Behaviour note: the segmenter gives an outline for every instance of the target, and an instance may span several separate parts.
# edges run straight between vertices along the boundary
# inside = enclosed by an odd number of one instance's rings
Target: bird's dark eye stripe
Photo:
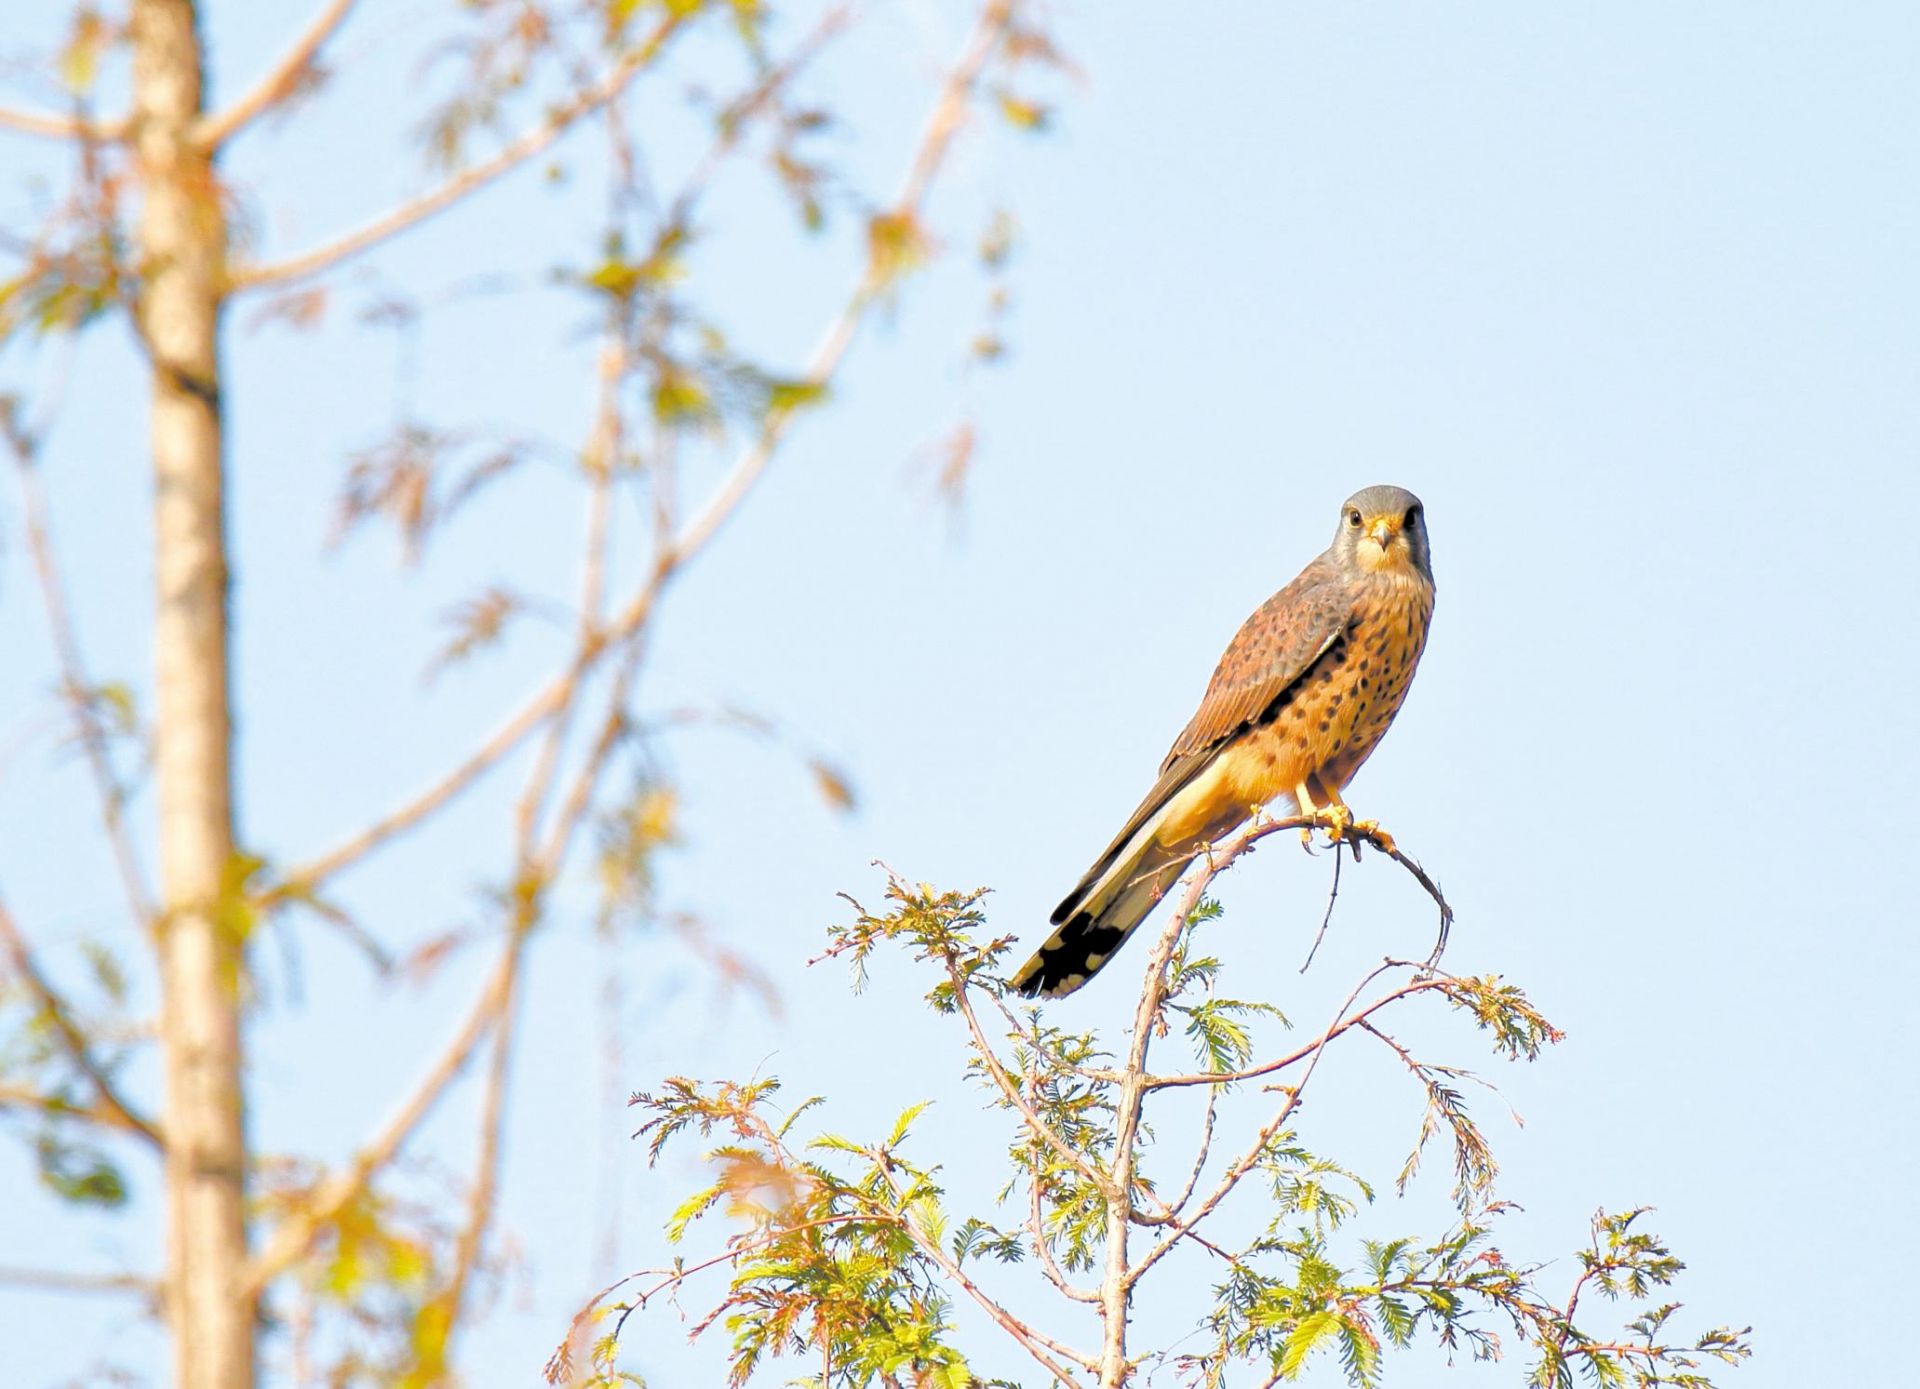
[[[1418,521],[1420,514],[1420,508],[1417,506],[1411,508],[1405,513],[1404,524],[1409,526],[1413,525]]]

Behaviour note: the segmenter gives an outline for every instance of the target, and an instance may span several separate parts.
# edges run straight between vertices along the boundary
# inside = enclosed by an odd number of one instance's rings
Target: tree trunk
[[[247,1251],[244,1199],[246,1172],[240,1020],[244,940],[226,903],[234,891],[228,679],[228,594],[218,336],[227,230],[211,157],[195,131],[203,103],[203,52],[193,0],[133,0],[134,134],[142,192],[138,326],[153,373],[150,425],[155,481],[155,755],[160,818],[161,916],[157,925],[166,1092],[168,1268],[166,1293],[177,1389],[251,1389],[254,1378],[252,1299],[240,1292]]]

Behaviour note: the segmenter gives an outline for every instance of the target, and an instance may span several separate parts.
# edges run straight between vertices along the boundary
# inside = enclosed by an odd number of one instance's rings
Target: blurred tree
[[[1060,1028],[1019,998],[1002,972],[1012,937],[983,938],[982,893],[943,892],[890,876],[886,910],[835,928],[825,956],[851,959],[860,987],[869,955],[887,945],[910,951],[931,983],[927,1003],[959,1026],[960,1067],[1005,1125],[1008,1156],[997,1172],[949,1171],[911,1151],[919,1097],[877,1142],[797,1131],[823,1099],[783,1106],[777,1080],[701,1081],[677,1077],[634,1097],[652,1158],[688,1134],[708,1139],[709,1183],[685,1198],[667,1224],[671,1244],[714,1213],[738,1224],[716,1252],[628,1275],[581,1310],[548,1367],[550,1381],[614,1386],[622,1333],[649,1309],[690,1297],[710,1278],[722,1289],[692,1330],[725,1329],[731,1385],[817,1367],[818,1389],[964,1389],[1009,1362],[1065,1387],[1170,1381],[1192,1386],[1293,1382],[1327,1361],[1356,1389],[1384,1383],[1389,1353],[1430,1337],[1451,1361],[1528,1356],[1526,1384],[1710,1388],[1710,1370],[1748,1357],[1747,1331],[1722,1326],[1688,1337],[1671,1329],[1680,1306],[1664,1295],[1684,1267],[1635,1210],[1598,1213],[1570,1267],[1512,1260],[1498,1237],[1512,1205],[1497,1195],[1495,1154],[1461,1093],[1473,1074],[1420,1054],[1403,1031],[1426,1004],[1468,1019],[1506,1059],[1532,1061],[1561,1035],[1511,982],[1439,969],[1452,911],[1428,876],[1380,833],[1347,831],[1407,868],[1440,909],[1440,942],[1426,961],[1388,959],[1355,982],[1325,1024],[1278,1048],[1260,1035],[1293,1026],[1274,1003],[1223,995],[1224,962],[1197,939],[1221,911],[1206,895],[1217,877],[1266,835],[1332,823],[1323,815],[1257,822],[1221,843],[1190,873],[1147,956],[1129,1033],[1117,1042]],[[1311,1090],[1327,1109],[1325,1058],[1354,1044],[1382,1046],[1411,1078],[1421,1105],[1413,1148],[1394,1182],[1406,1194],[1433,1140],[1450,1146],[1454,1219],[1441,1232],[1356,1235],[1375,1185],[1307,1139],[1302,1109]],[[1178,1030],[1192,1047],[1196,1069],[1151,1063],[1155,1044]],[[1137,1335],[1132,1319],[1150,1307],[1158,1337]],[[1360,1090],[1348,1083],[1336,1111],[1352,1109]],[[1601,1327],[1599,1304],[1625,1306]]]
[[[927,198],[964,126],[982,109],[1023,130],[1044,123],[1030,76],[1059,60],[1018,0],[975,3],[964,49],[925,94],[925,121],[895,193],[866,199],[820,160],[812,142],[837,116],[805,93],[808,66],[856,22],[852,11],[749,0],[463,0],[436,17],[422,54],[459,72],[424,124],[437,182],[331,240],[276,257],[259,253],[249,200],[287,194],[230,183],[225,152],[264,121],[300,122],[320,101],[355,0],[326,0],[269,71],[224,106],[208,101],[208,42],[195,0],[129,0],[124,12],[82,3],[49,67],[67,110],[0,108],[0,133],[65,145],[67,175],[32,224],[5,230],[0,340],[17,355],[116,318],[130,326],[148,376],[154,560],[151,691],[90,676],[57,549],[42,475],[59,386],[0,398],[0,414],[57,661],[59,696],[94,786],[139,949],[93,954],[90,978],[67,978],[43,961],[33,924],[0,910],[0,1108],[20,1119],[46,1183],[69,1202],[122,1203],[129,1148],[145,1149],[164,1169],[166,1265],[150,1279],[11,1269],[12,1279],[153,1294],[171,1331],[177,1385],[237,1389],[255,1384],[269,1327],[301,1382],[441,1383],[488,1257],[523,961],[563,871],[592,837],[607,913],[647,900],[652,854],[675,834],[673,790],[643,753],[633,698],[660,605],[753,491],[798,417],[824,400],[866,315],[892,298],[937,246]],[[592,126],[602,137],[584,158],[609,189],[602,243],[556,290],[593,302],[599,331],[597,405],[570,457],[584,512],[581,573],[566,656],[487,739],[420,793],[328,849],[274,862],[235,825],[230,596],[230,311],[250,301],[261,316],[309,326],[328,312],[332,273],[429,222]],[[406,944],[377,938],[331,894],[341,873],[392,847],[518,753],[528,769],[513,808],[513,861],[499,873],[497,958],[457,1029],[350,1162],[333,1168],[263,1150],[247,1123],[249,1019],[259,998],[250,955],[262,924],[292,913],[347,934],[385,971]],[[847,236],[859,249],[855,280],[804,364],[768,368],[739,354],[688,266],[718,184],[758,165],[792,201],[793,223],[753,229],[760,257],[788,256],[806,236]],[[417,554],[460,507],[542,446],[409,419],[351,463],[341,524],[386,520]],[[474,1165],[457,1205],[418,1206],[382,1183],[450,1085],[480,1057],[486,1086]],[[707,145],[677,189],[648,187],[631,107],[643,87],[689,88]],[[468,658],[550,604],[493,583],[465,605],[440,664]],[[386,288],[364,317],[405,327],[421,310],[404,288]],[[610,516],[625,493],[652,525],[623,552]],[[412,942],[416,971],[470,941]],[[981,255],[993,267],[1005,258],[1006,225],[996,221]],[[850,797],[838,772],[814,763],[829,803]],[[149,750],[155,842],[140,832]],[[151,1094],[137,1081],[152,1051],[163,1083]],[[132,1016],[149,979],[158,1021]],[[950,485],[964,469],[970,431],[947,466]],[[391,125],[416,117],[395,101]],[[999,355],[990,333],[974,355]]]

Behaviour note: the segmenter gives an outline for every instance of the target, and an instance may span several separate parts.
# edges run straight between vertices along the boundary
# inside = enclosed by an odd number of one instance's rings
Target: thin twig
[[[549,1383],[557,1383],[563,1371],[561,1367],[590,1318],[613,1293],[637,1279],[657,1276],[662,1280],[649,1289],[636,1294],[626,1313],[644,1308],[652,1299],[677,1288],[697,1274],[757,1252],[783,1238],[812,1229],[855,1222],[871,1222],[872,1216],[865,1214],[842,1213],[776,1228],[761,1235],[734,1242],[725,1252],[694,1264],[671,1269],[647,1269],[628,1274],[605,1286],[588,1300],[572,1317],[567,1335],[547,1363],[545,1377]]]
[[[1296,1086],[1284,1087],[1285,1099],[1279,1111],[1260,1129],[1251,1145],[1225,1172],[1193,1215],[1167,1222],[1169,1231],[1126,1276],[1129,1288],[1181,1240],[1211,1214],[1258,1162],[1272,1140],[1297,1109],[1329,1043],[1349,1027],[1342,1021],[1364,991],[1383,973],[1398,965],[1382,964],[1363,977],[1337,1011],[1334,1020],[1312,1046],[1307,1070]]]
[[[1216,1119],[1217,1101],[1224,1086],[1215,1086],[1208,1089],[1200,1143],[1188,1177],[1178,1197],[1166,1207],[1168,1219],[1176,1218],[1193,1196],[1208,1159]]]
[[[218,148],[252,120],[293,93],[311,70],[318,51],[329,41],[347,17],[357,0],[329,0],[273,68],[231,106],[203,120],[196,135],[207,147]]]
[[[1154,1090],[1200,1085],[1215,1087],[1271,1075],[1312,1058],[1322,1045],[1322,1038],[1317,1039],[1273,1060],[1255,1066],[1228,1072],[1201,1072],[1147,1077],[1147,1087]],[[1340,1021],[1332,1033],[1334,1037],[1362,1023],[1380,1010],[1405,997],[1426,991],[1443,989],[1447,981],[1440,978],[1414,979],[1376,1000],[1359,1013]]]
[[[588,477],[581,585],[577,619],[577,651],[593,650],[602,621],[610,543],[612,483],[625,433],[619,393],[631,359],[625,344],[625,327],[616,314],[601,350],[598,368],[598,398],[594,423],[581,457]],[[548,725],[548,730],[516,811],[516,838],[522,860],[531,864],[540,820],[555,781],[570,729],[579,679],[569,684]]]
[[[701,510],[658,553],[650,576],[600,633],[596,642],[579,652],[569,669],[549,682],[468,758],[411,800],[335,848],[285,873],[287,886],[308,889],[421,822],[470,786],[516,747],[571,696],[573,687],[605,654],[647,623],[662,593],[696,554],[700,553],[743,502],[790,426],[795,410],[771,411],[756,437],[747,445]],[[912,161],[894,216],[918,210],[959,126],[965,103],[993,46],[1009,21],[1009,3],[990,5],[960,64],[949,78]],[[855,328],[873,302],[877,274],[870,264],[857,281],[854,291],[817,346],[804,378],[809,384],[824,385],[842,360]]]
[[[457,173],[432,190],[406,202],[357,229],[321,246],[280,260],[236,267],[230,274],[229,289],[240,292],[306,278],[330,268],[408,230],[539,155],[581,120],[619,96],[636,76],[657,58],[687,17],[680,9],[671,7],[647,39],[620,59],[602,79],[549,113],[542,123],[505,145],[492,156]]]
[[[81,116],[64,116],[0,107],[0,128],[40,137],[96,143],[123,140],[128,133],[129,123],[125,117],[101,121]]]
[[[989,1076],[1007,1104],[1021,1115],[1029,1132],[1053,1149],[1055,1153],[1101,1193],[1112,1200],[1114,1177],[1101,1172],[1086,1156],[1065,1142],[1043,1119],[1014,1084],[981,1027],[969,996],[969,985],[956,966],[949,965],[949,976],[953,983],[957,1008],[969,1030],[976,1053],[981,1056]]]
[[[469,1215],[456,1244],[454,1267],[445,1295],[450,1327],[458,1325],[468,1283],[479,1259],[495,1209],[505,1117],[505,1094],[512,1053],[519,972],[516,966],[507,975],[495,1018]],[[548,736],[516,811],[516,858],[520,866],[512,933],[520,945],[539,922],[541,891],[555,877],[591,800],[591,788],[568,798],[544,854],[536,846],[539,816],[556,779],[563,745],[575,705],[576,680],[552,715]],[[578,637],[583,650],[593,645],[603,603],[608,550],[611,477],[622,433],[617,394],[626,359],[616,337],[602,353],[601,402],[586,456],[591,478],[588,494]],[[612,693],[606,723],[587,756],[583,779],[603,766],[622,723],[629,680],[641,646],[635,637]]]
[[[1329,928],[1334,911],[1339,889],[1343,856],[1336,845],[1333,861],[1332,883],[1325,914],[1300,970],[1303,975],[1308,971]]]
[[[1040,1261],[1043,1274],[1059,1293],[1071,1300],[1096,1305],[1100,1299],[1098,1291],[1073,1284],[1060,1266],[1044,1231],[1039,1182],[1035,1179],[1036,1163],[1028,1175],[1030,1206],[1028,1225]]]
[[[944,1275],[964,1290],[987,1315],[1065,1385],[1076,1384],[1069,1373],[1044,1352],[1048,1351],[1072,1361],[1090,1373],[1098,1373],[1098,1364],[1091,1357],[1050,1337],[1023,1322],[980,1288],[935,1240],[929,1237],[910,1220],[883,1207],[874,1207],[876,1214],[892,1218],[922,1252]],[[883,1151],[868,1150],[897,1200],[904,1201],[908,1193],[896,1177],[892,1160]]]
[[[69,1271],[0,1266],[0,1285],[70,1293],[102,1293],[137,1296],[156,1303],[162,1292],[160,1280],[129,1274],[93,1274]]]
[[[79,726],[81,745],[94,783],[102,820],[129,905],[141,927],[149,927],[157,919],[151,891],[124,819],[124,793],[113,768],[105,729],[101,724],[51,534],[48,502],[38,471],[36,442],[10,420],[0,420],[15,463],[23,500],[24,528],[50,631],[63,694]]]
[[[569,696],[574,681],[600,652],[596,649],[590,657],[583,653],[568,670],[553,679],[462,762],[408,802],[327,851],[286,871],[281,887],[267,895],[269,900],[308,892],[378,847],[414,828],[464,791],[529,735]]]
[[[917,215],[964,119],[980,75],[1011,19],[1012,0],[996,0],[987,5],[961,59],[950,73],[922,135],[903,184],[888,214],[897,220]],[[770,410],[755,443],[743,454],[699,515],[682,531],[675,548],[703,546],[737,508],[739,499],[750,489],[796,417],[796,410]],[[852,343],[857,328],[871,302],[887,281],[887,269],[871,257],[850,299],[817,344],[801,379],[808,386],[821,387],[828,382]]]
[[[503,946],[501,957],[485,982],[459,1032],[367,1147],[344,1170],[320,1186],[304,1211],[279,1226],[250,1263],[241,1281],[243,1293],[252,1296],[304,1254],[322,1229],[359,1195],[375,1172],[389,1162],[437,1104],[453,1080],[465,1069],[478,1045],[497,1019],[501,1001],[511,988],[523,940],[516,936]]]
[[[136,1111],[123,1097],[99,1060],[94,1055],[86,1035],[76,1023],[70,1006],[36,966],[25,938],[4,903],[0,901],[0,950],[26,985],[58,1037],[69,1058],[94,1086],[100,1104],[119,1126],[134,1131],[156,1148],[165,1149],[165,1137],[157,1124]]]
[[[0,1082],[0,1108],[30,1109],[56,1119],[70,1119],[121,1132],[138,1133],[119,1113],[99,1103],[77,1104],[59,1095],[49,1094],[27,1085]]]
[[[505,1118],[505,1096],[516,1015],[518,969],[510,973],[492,1032],[493,1041],[480,1124],[480,1144],[467,1219],[456,1242],[453,1270],[444,1294],[450,1336],[459,1325],[464,1299],[495,1210]]]

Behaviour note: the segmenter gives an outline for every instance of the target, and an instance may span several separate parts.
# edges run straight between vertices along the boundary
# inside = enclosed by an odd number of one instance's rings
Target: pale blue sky
[[[1871,1337],[1842,1332],[1835,1304],[1877,1297],[1872,1255],[1920,1238],[1913,1042],[1916,600],[1910,536],[1920,515],[1919,11],[1900,3],[1429,3],[1076,6],[1058,14],[1058,37],[1087,74],[1049,138],[968,144],[934,209],[963,238],[1000,201],[1023,223],[1008,368],[964,381],[954,367],[982,295],[959,255],[863,341],[832,407],[804,425],[762,491],[662,617],[645,704],[732,701],[767,711],[853,774],[861,813],[830,819],[789,757],[718,733],[677,742],[691,842],[667,865],[663,891],[774,976],[785,1006],[774,1018],[656,937],[624,952],[619,1094],[671,1074],[779,1073],[793,1092],[831,1094],[827,1126],[856,1134],[931,1096],[923,1152],[946,1157],[957,1194],[987,1192],[1000,1135],[953,1077],[959,1050],[886,962],[857,1002],[838,968],[806,970],[844,890],[878,898],[874,857],[943,886],[992,885],[993,925],[1029,937],[1139,796],[1238,621],[1324,544],[1344,495],[1377,480],[1409,485],[1428,503],[1440,597],[1431,647],[1403,715],[1349,797],[1434,870],[1461,912],[1449,964],[1522,982],[1570,1038],[1533,1068],[1494,1067],[1472,1033],[1423,1028],[1431,1043],[1495,1076],[1527,1127],[1490,1121],[1519,1216],[1507,1252],[1567,1262],[1594,1207],[1648,1204],[1690,1269],[1678,1292],[1699,1324],[1754,1322],[1757,1358],[1729,1381],[1744,1388],[1897,1382]],[[537,636],[424,689],[416,678],[446,606],[499,576],[570,592],[577,521],[549,475],[485,500],[417,572],[378,534],[326,551],[343,461],[392,417],[391,342],[345,323],[313,337],[250,327],[242,309],[231,335],[243,809],[247,842],[284,858],[311,851],[422,783],[541,676],[554,651]],[[696,1175],[684,1161],[649,1176],[602,1089],[598,954],[581,899],[536,952],[502,1210],[526,1266],[470,1347],[475,1385],[526,1385],[595,1276],[604,1226],[616,1226],[619,1270],[660,1261],[659,1221]],[[271,940],[253,1088],[264,1143],[340,1156],[379,1122],[469,996],[483,960],[468,957],[424,990],[372,987],[331,937],[300,937],[302,1003]],[[11,487],[0,493],[0,891],[59,950],[115,924],[116,901],[71,762],[29,734],[46,712],[42,635]],[[141,406],[120,333],[89,341],[49,465],[93,664],[103,676],[141,677],[147,592]],[[369,0],[341,52],[368,59],[307,130],[251,135],[231,171],[258,186],[268,244],[292,249],[415,184],[419,164],[390,127],[404,48],[433,7]],[[1234,872],[1222,938],[1241,979],[1313,1019],[1368,960],[1425,945],[1426,905],[1381,865],[1347,875],[1336,931],[1306,982],[1294,973],[1318,917],[1328,865],[1276,844]],[[550,291],[451,306],[422,339],[419,398],[435,420],[503,420],[577,439],[591,388],[585,312]],[[958,5],[894,4],[820,78],[858,119],[837,150],[870,184],[889,185],[930,82],[962,33]],[[598,225],[595,189],[541,196],[525,177],[381,254],[383,270],[431,288],[493,266],[582,262]],[[377,930],[403,943],[470,916],[507,835],[502,782],[351,883]],[[57,1219],[29,1191],[26,1158],[0,1146],[0,1262],[152,1268],[154,1175],[137,1167],[133,1217]],[[0,1290],[11,1383],[51,1385],[98,1353],[163,1375],[157,1337],[126,1309]],[[844,254],[769,264],[724,238],[711,253],[719,301],[765,357],[796,362],[842,287]],[[1307,1136],[1386,1182],[1419,1116],[1405,1077],[1361,1052],[1310,1115]],[[211,5],[222,89],[244,83],[306,7]],[[916,459],[965,410],[984,440],[961,525],[947,523]],[[688,1354],[666,1318],[631,1323],[632,1363],[660,1387],[717,1383],[719,1343]],[[1076,1025],[1122,1025],[1131,956],[1058,1012]],[[1431,1348],[1397,1358],[1390,1383],[1514,1383],[1520,1372],[1440,1374]],[[466,1091],[435,1122],[428,1152],[463,1162],[474,1109]],[[1376,1208],[1367,1232],[1432,1228],[1439,1196]],[[16,177],[46,151],[8,139],[6,218],[28,207]],[[10,349],[0,387],[30,385],[48,363]],[[622,1177],[617,1208],[598,1178],[606,1153]],[[773,215],[757,193],[730,204],[737,218]]]

